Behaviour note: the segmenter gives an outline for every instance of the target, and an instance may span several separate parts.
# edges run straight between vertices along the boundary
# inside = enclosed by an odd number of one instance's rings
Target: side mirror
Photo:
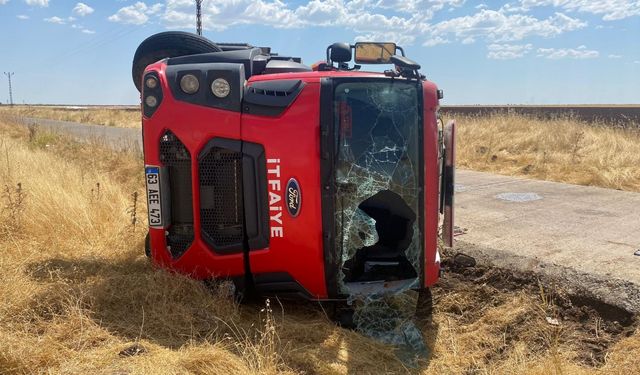
[[[355,43],[355,62],[365,64],[387,64],[391,62],[391,57],[396,54],[396,43],[384,43],[362,42]]]
[[[351,45],[344,43],[334,43],[328,48],[329,60],[330,61],[339,63],[343,63],[351,61],[352,57],[351,49]]]

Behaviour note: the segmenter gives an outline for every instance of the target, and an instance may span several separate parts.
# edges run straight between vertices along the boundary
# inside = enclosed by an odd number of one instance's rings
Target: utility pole
[[[197,34],[201,36],[202,34],[202,29],[201,10],[201,5],[203,0],[195,0],[196,4],[196,24]]]
[[[7,76],[9,85],[10,104],[10,106],[14,106],[13,105],[12,89],[11,78],[14,74],[14,72],[5,72],[3,73]]]

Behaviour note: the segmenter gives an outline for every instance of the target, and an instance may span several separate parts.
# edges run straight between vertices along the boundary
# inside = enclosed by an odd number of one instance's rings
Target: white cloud
[[[339,19],[343,19],[347,14],[347,10],[343,3],[336,1],[328,0],[330,1],[311,0],[306,4],[299,7],[293,11],[299,20],[304,20],[305,23],[321,26],[329,26],[335,24]],[[358,8],[362,5],[358,3],[353,5]]]
[[[18,15],[16,16],[18,19],[25,20],[29,19],[29,16],[25,15]]]
[[[313,26],[342,27],[357,32],[359,40],[366,38],[379,38],[379,40],[395,40],[401,43],[411,43],[418,39],[424,46],[433,46],[457,40],[465,44],[473,43],[480,39],[496,42],[518,41],[531,36],[551,37],[587,26],[586,22],[558,13],[544,19],[521,14],[508,14],[499,11],[483,9],[473,15],[455,18],[432,25],[428,22],[436,12],[453,7],[461,7],[465,0],[311,0],[302,5],[295,7],[280,0],[220,0],[203,3],[203,25],[205,29],[223,30],[239,24],[255,24],[268,25],[278,28],[293,28]],[[167,28],[192,28],[194,24],[193,15],[193,0],[167,0],[162,18]],[[392,10],[392,15],[387,11]]]
[[[95,31],[88,29],[85,27],[81,25],[76,24],[72,24],[71,27],[71,28],[76,29],[83,33],[90,34],[95,34]]]
[[[72,11],[75,14],[82,17],[86,16],[94,12],[94,9],[84,3],[80,2],[75,5],[75,6]]]
[[[429,47],[438,45],[442,44],[446,44],[450,43],[450,40],[443,38],[439,36],[435,36],[437,37],[430,38],[426,40],[423,44],[423,46]]]
[[[221,31],[236,25],[247,24],[256,24],[267,25],[279,28],[288,28],[301,27],[305,25],[301,18],[315,18],[315,24],[330,26],[335,24],[335,19],[341,16],[342,9],[337,8],[341,4],[341,0],[333,0],[325,1],[313,0],[301,7],[308,13],[297,17],[295,9],[290,9],[287,4],[279,0],[220,0],[203,2],[203,28]],[[192,28],[195,23],[193,0],[167,0],[165,10],[161,17],[165,25],[169,28]]]
[[[533,48],[531,44],[517,45],[519,44],[491,44],[487,47],[489,51],[486,58],[492,59],[496,59],[503,60],[520,58],[527,54]]]
[[[560,34],[585,27],[588,23],[558,12],[545,18],[537,18],[531,15],[488,9],[482,4],[470,15],[434,23],[430,22],[436,13],[463,6],[466,0],[307,0],[298,5],[284,0],[210,0],[203,3],[203,29],[221,31],[239,25],[257,24],[280,28],[333,27],[354,31],[358,39],[393,40],[401,44],[419,43],[425,46],[433,46],[456,41],[465,44],[486,41],[490,43],[508,43],[531,37],[554,37]],[[142,25],[157,17],[167,29],[194,28],[194,6],[193,0],[165,0],[164,4],[160,3],[149,5],[142,1],[123,7],[107,19],[113,22]]]
[[[30,6],[48,7],[49,3],[49,0],[25,0],[25,3]]]
[[[8,0],[0,0],[0,5],[4,5],[10,1]]]
[[[69,22],[72,22],[76,20],[75,17],[71,17],[63,18],[55,16],[51,16],[53,17],[45,18],[44,21],[46,22],[63,25]]]
[[[476,41],[475,37],[471,36],[469,36],[465,38],[460,42],[465,45],[476,43],[474,42]]]
[[[157,3],[148,7],[147,12],[147,14],[152,15],[158,14],[163,8],[165,4]]]
[[[250,1],[248,6],[244,10],[242,17],[246,17],[246,23],[262,23],[278,27],[281,25],[294,25],[298,22],[293,11],[287,8],[286,4],[278,0],[269,2],[260,0],[256,1]],[[233,1],[232,3],[237,2],[241,4],[242,0],[238,1]]]
[[[416,20],[432,19],[436,12],[440,11],[446,7],[448,7],[448,11],[452,11],[464,5],[465,0],[379,0],[377,1],[365,0],[353,1],[346,2],[348,8],[354,8],[352,3],[367,3],[360,10],[372,10],[376,8],[392,10],[395,12],[404,13],[414,16]]]
[[[507,3],[500,7],[499,10],[500,12],[507,13],[525,13],[531,9],[528,8],[515,3]]]
[[[520,6],[526,10],[534,7],[547,6],[551,6],[564,9],[568,11],[574,11],[602,15],[602,19],[606,21],[612,21],[640,15],[640,2],[636,0],[600,0],[596,1],[592,0],[520,0]]]
[[[559,35],[565,32],[576,30],[585,27],[587,23],[578,19],[569,17],[561,13],[557,13],[545,19],[538,19],[529,15],[517,14],[505,14],[504,12],[484,9],[474,15],[459,17],[440,22],[432,27],[433,35],[438,36],[453,35],[459,40],[464,40],[470,37],[474,38],[483,37],[490,41],[499,42],[517,41],[531,36],[552,37]]]
[[[476,4],[475,9],[485,9],[489,7],[486,4],[482,3],[477,5]]]
[[[160,12],[164,5],[159,3],[149,6],[142,2],[136,2],[135,4],[121,8],[114,14],[108,17],[108,21],[126,24],[141,25],[147,23],[149,19],[149,16],[154,15]]]
[[[311,0],[300,6],[292,6],[280,0],[220,0],[203,3],[203,25],[205,29],[223,30],[238,24],[255,24],[268,25],[278,28],[295,28],[313,26],[322,26],[341,27],[358,32],[360,38],[371,36],[389,40],[393,38],[407,42],[413,41],[417,37],[426,36],[427,20],[446,6],[460,7],[465,0]],[[167,0],[166,7],[162,18],[167,28],[192,28],[194,24],[193,15],[193,2],[189,0]],[[386,15],[391,9],[395,15]]]
[[[609,54],[608,57],[610,59],[619,59],[623,57],[622,55],[613,54]]]
[[[55,16],[52,17],[43,19],[46,22],[58,24],[65,24],[66,22],[65,20],[59,17]]]
[[[583,44],[575,49],[568,48],[564,49],[548,48],[537,48],[537,56],[549,59],[562,59],[566,58],[577,59],[590,59],[599,57],[599,52],[595,50],[588,50]]]

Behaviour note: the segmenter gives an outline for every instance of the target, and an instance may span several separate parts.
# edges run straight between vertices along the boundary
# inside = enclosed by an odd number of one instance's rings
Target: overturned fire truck
[[[309,67],[295,57],[285,57],[251,45],[214,43],[197,35],[181,32],[165,32],[149,37],[137,49],[133,64],[133,80],[141,95],[141,101],[149,228],[145,249],[156,265],[201,279],[230,279],[238,291],[324,301],[336,301],[389,289],[419,289],[425,296],[441,274],[438,246],[440,220],[444,243],[451,246],[453,233],[454,122],[444,125],[437,116],[442,92],[419,72],[420,66],[405,56],[404,50],[392,43],[335,43],[326,49],[326,60]],[[364,72],[359,64],[389,64],[391,69],[381,72]]]

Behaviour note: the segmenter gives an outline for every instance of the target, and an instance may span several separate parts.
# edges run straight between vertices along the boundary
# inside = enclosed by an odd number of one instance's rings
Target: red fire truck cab
[[[453,123],[445,126],[437,121],[441,91],[417,71],[421,67],[404,56],[404,50],[392,43],[336,43],[328,47],[326,61],[308,68],[297,58],[279,56],[266,49],[243,44],[215,44],[194,34],[171,32],[154,35],[141,44],[134,59],[134,81],[141,92],[142,127],[149,216],[148,254],[156,265],[200,279],[220,278],[233,280],[238,290],[250,288],[264,295],[293,296],[316,300],[344,300],[351,296],[391,290],[430,288],[438,279],[441,267],[438,250],[439,211],[444,214],[444,238],[450,245],[453,221]],[[390,64],[391,69],[381,73],[360,71],[360,65],[349,65],[353,55],[357,64]]]

